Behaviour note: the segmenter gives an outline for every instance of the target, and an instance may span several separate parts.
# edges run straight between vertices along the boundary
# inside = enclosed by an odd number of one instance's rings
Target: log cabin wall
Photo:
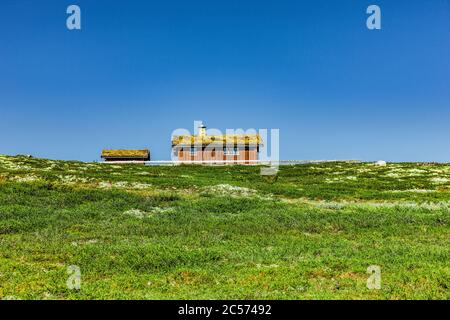
[[[196,150],[194,155],[191,155],[191,151],[190,147],[179,147],[177,153],[179,161],[199,161],[197,162],[206,161],[212,161],[219,164],[223,163],[223,160],[232,161],[258,160],[258,152],[257,147],[246,147],[248,148],[240,147],[238,149],[238,155],[229,155],[224,153],[223,148],[203,148],[203,151],[199,146]],[[253,164],[250,162],[235,162],[242,164]]]

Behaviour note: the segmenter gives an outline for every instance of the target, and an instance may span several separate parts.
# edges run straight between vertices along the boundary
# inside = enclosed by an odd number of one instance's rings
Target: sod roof
[[[234,135],[207,135],[205,136],[195,135],[173,136],[172,141],[172,146],[185,145],[205,145],[218,144],[225,145],[229,144],[242,145],[256,145],[254,146],[262,145],[262,137],[258,134],[238,134]]]
[[[138,150],[130,150],[119,149],[115,150],[103,150],[101,156],[103,158],[149,158],[150,154],[149,150],[148,149]]]

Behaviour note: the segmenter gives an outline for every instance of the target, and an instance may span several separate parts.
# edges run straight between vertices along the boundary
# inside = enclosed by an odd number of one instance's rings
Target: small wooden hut
[[[101,156],[104,161],[110,163],[143,163],[150,160],[150,152],[148,149],[138,150],[131,150],[117,149],[115,150],[103,150]]]

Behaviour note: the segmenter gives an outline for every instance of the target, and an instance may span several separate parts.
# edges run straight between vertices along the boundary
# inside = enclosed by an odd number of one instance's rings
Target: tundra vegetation
[[[282,166],[276,180],[261,176],[259,166],[156,166],[101,164],[0,156],[0,298],[7,299],[385,299],[449,299],[450,271],[450,165],[429,163],[389,163],[384,167],[369,163],[328,163]],[[381,267],[381,290],[370,290],[367,286],[367,268],[372,265]],[[66,284],[69,266],[78,266],[81,273],[80,290],[69,289]]]

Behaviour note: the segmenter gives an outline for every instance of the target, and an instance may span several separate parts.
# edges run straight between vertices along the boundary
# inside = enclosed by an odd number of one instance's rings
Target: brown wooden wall
[[[178,161],[217,161],[218,164],[223,163],[223,160],[232,161],[238,160],[242,161],[247,160],[258,160],[258,152],[256,147],[251,148],[246,150],[243,148],[239,148],[239,155],[225,155],[223,149],[221,148],[218,150],[211,149],[201,150],[198,148],[193,157],[190,153],[190,148],[177,148]],[[256,164],[248,162],[246,163],[240,161],[239,164]]]

